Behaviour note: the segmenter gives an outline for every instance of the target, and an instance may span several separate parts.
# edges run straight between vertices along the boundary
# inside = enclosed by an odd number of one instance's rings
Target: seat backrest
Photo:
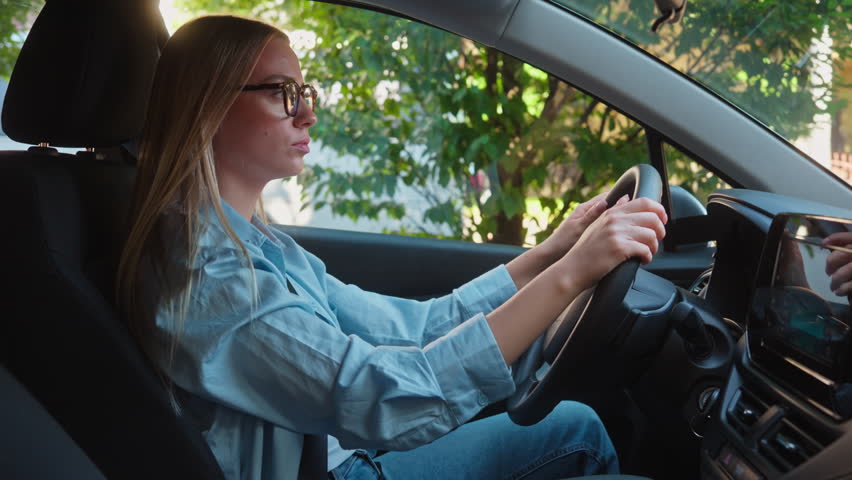
[[[10,252],[3,268],[13,285],[4,296],[5,313],[0,343],[0,360],[42,403],[108,478],[221,478],[221,473],[199,431],[186,419],[175,415],[162,384],[97,284],[106,253],[114,247],[120,218],[126,214],[127,198],[133,183],[133,167],[104,160],[78,159],[71,155],[46,155],[39,153],[0,152],[0,200],[12,206],[6,219],[8,235],[2,235],[2,251]]]
[[[0,438],[0,478],[23,480],[52,480],[58,478],[73,478],[77,480],[104,480],[104,477],[87,457],[37,400],[0,364],[0,389],[3,393],[3,407],[0,411],[0,431],[5,432]],[[49,457],[49,462],[43,461]]]
[[[0,361],[39,401],[107,478],[143,478],[218,479],[224,477],[198,429],[187,418],[176,415],[160,380],[111,304],[111,267],[119,247],[134,180],[134,167],[124,162],[106,159],[92,152],[59,155],[54,149],[34,147],[25,152],[0,152],[0,202],[6,205],[0,247],[6,254],[3,265],[6,288],[0,290],[4,310],[0,320]],[[49,0],[32,28],[12,76],[3,111],[3,128],[15,141],[73,147],[114,147],[139,135],[162,36],[162,24],[148,19],[156,9],[156,0],[134,2]],[[52,62],[57,52],[77,59],[62,58],[60,72]],[[43,79],[48,77],[54,89],[44,90]],[[122,85],[128,74],[139,78]],[[64,88],[60,95],[54,95],[58,85]]]

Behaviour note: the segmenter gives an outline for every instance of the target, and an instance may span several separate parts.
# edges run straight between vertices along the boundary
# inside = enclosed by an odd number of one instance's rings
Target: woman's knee
[[[597,413],[589,406],[578,402],[564,401],[557,405],[548,417],[553,423],[555,428],[560,428],[564,433],[566,442],[574,444],[579,442],[588,444],[588,446],[606,456],[615,456],[614,448],[604,425]]]

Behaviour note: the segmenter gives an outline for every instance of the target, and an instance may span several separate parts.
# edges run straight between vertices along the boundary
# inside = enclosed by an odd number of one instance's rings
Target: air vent
[[[689,289],[690,293],[698,296],[705,297],[706,295],[706,289],[709,284],[711,277],[712,272],[712,268],[701,273],[697,279],[692,284]]]
[[[828,442],[815,440],[814,436],[805,433],[802,429],[795,425],[788,419],[783,419],[776,427],[772,428],[760,442],[760,450],[781,472],[785,473],[797,467],[822,450]]]
[[[743,436],[747,435],[758,421],[758,419],[769,409],[769,404],[749,390],[742,388],[737,393],[737,397],[728,411],[728,418],[729,422],[734,429]]]

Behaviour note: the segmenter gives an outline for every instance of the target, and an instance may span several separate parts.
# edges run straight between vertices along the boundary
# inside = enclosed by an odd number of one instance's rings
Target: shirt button
[[[478,402],[480,406],[485,406],[489,404],[489,400],[488,399],[484,393],[480,392],[478,398]]]

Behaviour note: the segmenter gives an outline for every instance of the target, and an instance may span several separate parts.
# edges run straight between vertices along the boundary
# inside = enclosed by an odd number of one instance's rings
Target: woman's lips
[[[310,151],[309,142],[310,144],[310,139],[308,138],[309,139],[304,139],[292,144],[292,147],[305,153],[309,153]]]

